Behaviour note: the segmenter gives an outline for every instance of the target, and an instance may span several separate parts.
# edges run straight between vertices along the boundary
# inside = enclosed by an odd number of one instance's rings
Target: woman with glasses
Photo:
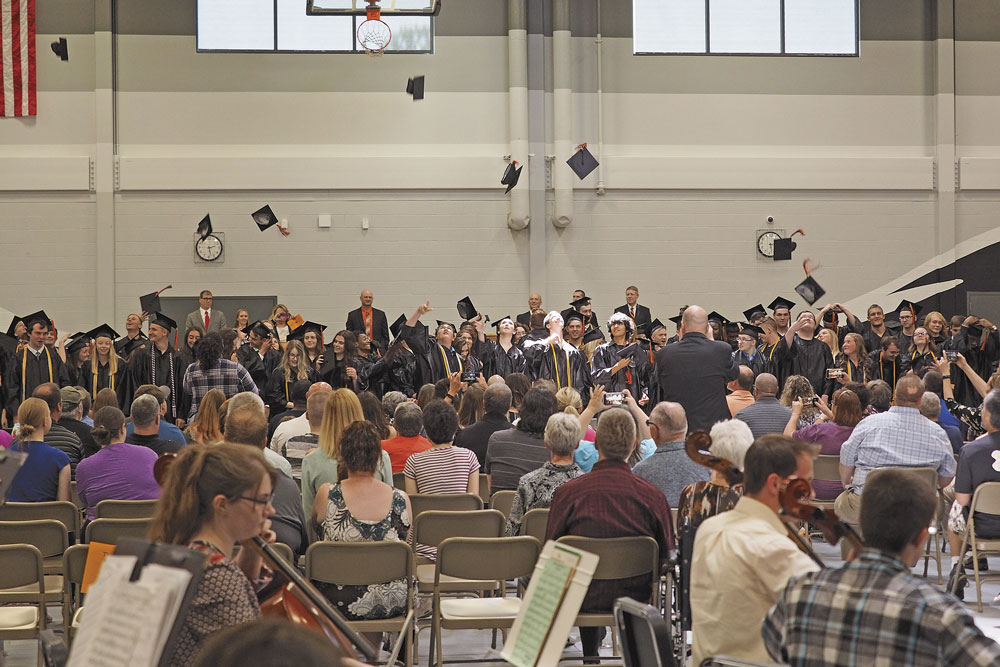
[[[258,551],[251,546],[255,536],[273,543],[275,536],[268,517],[276,512],[271,503],[276,473],[266,462],[262,452],[256,448],[230,443],[220,443],[212,445],[191,445],[183,450],[167,471],[151,532],[153,541],[185,546],[206,555],[206,567],[190,606],[184,618],[172,665],[192,665],[204,641],[219,630],[255,620],[261,614],[256,593],[270,578]],[[234,544],[241,547],[234,556]]]
[[[908,370],[912,370],[915,374],[920,375],[922,370],[927,367],[933,367],[935,360],[938,358],[937,349],[931,338],[931,335],[926,327],[918,327],[914,330],[913,337],[913,341],[908,350],[904,360]]]

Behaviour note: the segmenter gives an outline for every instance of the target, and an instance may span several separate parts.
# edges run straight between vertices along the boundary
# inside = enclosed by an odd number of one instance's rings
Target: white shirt
[[[694,665],[698,665],[708,656],[725,655],[763,663],[774,663],[764,645],[761,634],[764,617],[785,587],[789,578],[819,569],[816,563],[799,549],[787,534],[784,524],[773,510],[757,500],[744,496],[733,509],[705,520],[697,530],[694,546],[690,587]]]
[[[265,458],[270,465],[290,478],[292,478],[292,469],[289,461],[278,453],[266,448],[263,451]]]
[[[270,443],[270,449],[279,455],[287,443],[290,438],[310,432],[310,427],[304,412],[302,415],[283,422],[276,428]]]
[[[210,310],[200,309],[200,315],[201,323],[204,323],[206,315],[208,315],[210,322],[212,317],[211,314]]]

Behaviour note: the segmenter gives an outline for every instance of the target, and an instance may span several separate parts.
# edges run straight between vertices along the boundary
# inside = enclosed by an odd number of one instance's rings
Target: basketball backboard
[[[387,16],[429,16],[438,14],[441,6],[441,0],[378,0],[378,4],[381,14]],[[369,8],[368,0],[306,0],[307,15],[347,15],[364,16]]]

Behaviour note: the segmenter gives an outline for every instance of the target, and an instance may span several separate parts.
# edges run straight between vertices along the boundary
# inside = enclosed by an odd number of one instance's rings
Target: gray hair
[[[688,429],[686,414],[683,406],[678,403],[664,401],[657,404],[650,413],[650,421],[654,422],[664,435],[676,433],[686,433]]]
[[[485,414],[496,415],[506,415],[511,406],[512,400],[512,391],[504,382],[497,382],[488,386],[484,392],[483,400]]]
[[[550,416],[547,422],[544,433],[544,442],[554,455],[562,457],[571,456],[579,444],[581,437],[581,428],[578,418],[570,414],[559,412]]]
[[[712,441],[709,450],[712,454],[728,460],[743,471],[746,453],[754,440],[753,434],[747,423],[737,419],[729,420],[721,421],[712,426],[710,433]]]
[[[595,440],[596,449],[606,459],[620,461],[627,460],[636,445],[636,423],[634,417],[626,410],[622,408],[611,408],[603,413],[598,423]]]
[[[130,415],[135,426],[144,427],[152,425],[160,413],[160,404],[156,396],[149,394],[143,394],[135,399],[131,404]]]
[[[1000,389],[992,389],[986,396],[983,401],[982,410],[988,414],[990,425],[995,429],[1000,429]]]
[[[407,401],[406,395],[399,391],[390,391],[385,394],[382,399],[382,403],[383,409],[389,419],[393,419],[396,410],[399,405]]]
[[[922,396],[919,405],[919,413],[928,419],[935,420],[939,417],[941,408],[940,399],[936,393],[929,391],[925,391]]]
[[[399,435],[405,437],[415,437],[419,434],[423,425],[423,411],[417,404],[405,401],[397,405],[394,414],[394,425]]]
[[[237,394],[229,399],[228,410],[229,414],[243,407],[250,406],[254,406],[261,414],[265,414],[264,403],[260,396],[254,392],[246,391]]]

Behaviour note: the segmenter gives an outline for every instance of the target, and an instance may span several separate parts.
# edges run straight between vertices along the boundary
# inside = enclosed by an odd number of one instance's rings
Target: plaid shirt
[[[855,468],[852,489],[860,495],[868,473],[873,469],[885,467],[934,467],[941,477],[953,477],[956,470],[956,463],[948,436],[937,424],[922,416],[916,408],[893,406],[886,412],[867,417],[861,421],[841,448],[840,459],[841,464]]]
[[[859,557],[840,568],[823,570],[792,579],[765,619],[762,634],[768,652],[775,660],[799,667],[826,665],[995,665],[1000,663],[1000,647],[979,630],[968,610],[953,596],[939,591],[919,579],[898,559],[874,550],[864,550]]]
[[[217,365],[207,371],[202,370],[198,361],[190,365],[184,375],[183,386],[184,390],[191,398],[191,407],[189,413],[188,421],[193,420],[197,415],[201,400],[211,389],[217,388],[224,392],[227,399],[239,393],[246,391],[251,391],[256,394],[260,393],[256,385],[247,370],[240,364],[227,359],[220,359]]]

